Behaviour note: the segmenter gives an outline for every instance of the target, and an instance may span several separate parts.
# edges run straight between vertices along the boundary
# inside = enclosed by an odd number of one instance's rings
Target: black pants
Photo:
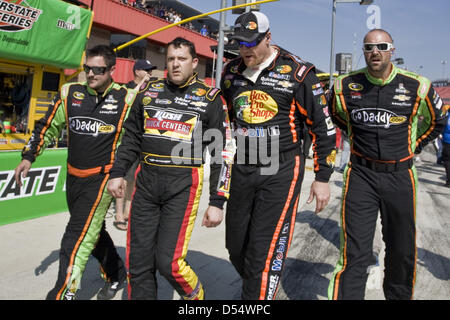
[[[279,171],[273,175],[261,175],[258,167],[237,164],[233,166],[230,196],[227,206],[226,219],[226,246],[230,255],[230,260],[242,278],[243,283],[242,292],[242,299],[260,300],[271,300],[275,298],[281,274],[293,233],[300,191],[304,173],[303,155],[297,155],[288,160],[280,162]]]
[[[109,175],[101,174],[83,178],[76,177],[68,174],[66,181],[66,194],[70,218],[61,242],[58,277],[55,286],[47,295],[47,299],[72,299],[78,287],[88,259],[91,253],[99,262],[103,273],[108,280],[116,282],[119,278],[119,274],[125,273],[125,266],[118,254],[111,238],[105,228],[104,218],[113,198],[106,192],[106,185]]]
[[[365,288],[368,275],[367,268],[373,263],[373,242],[377,218],[380,210],[381,218],[383,239],[386,245],[385,266],[385,273],[383,288],[386,299],[412,299],[416,268],[416,242],[415,219],[416,209],[415,202],[416,186],[417,182],[415,168],[407,169],[394,172],[377,172],[357,164],[350,164],[344,175],[343,198],[341,210],[341,253],[328,290],[329,299],[350,299],[355,300],[364,299]]]
[[[185,260],[199,204],[203,181],[203,168],[193,168],[161,167],[142,164],[137,175],[135,191],[130,212],[128,241],[127,242],[127,260],[129,271],[129,285],[128,289],[129,299],[157,299],[156,269],[167,279],[177,292],[185,299],[203,299],[203,288],[196,274]]]

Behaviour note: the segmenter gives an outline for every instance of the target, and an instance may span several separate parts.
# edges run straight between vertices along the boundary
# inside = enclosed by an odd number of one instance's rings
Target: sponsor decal
[[[145,131],[144,135],[152,135],[154,137],[187,142],[191,142],[192,136],[198,120],[198,114],[190,111],[182,111],[170,108],[161,109],[156,107],[150,106],[145,108],[144,116],[145,114]]]
[[[191,92],[193,93],[197,96],[204,96],[206,94],[206,90],[201,88],[198,88],[193,91]]]
[[[371,108],[365,108],[359,109],[352,110],[351,115],[352,120],[357,123],[372,127],[383,127],[387,129],[392,125],[398,125],[406,122],[407,118],[404,116],[400,116],[391,111],[383,109]]]
[[[236,117],[243,120],[248,123],[262,123],[267,121],[273,118],[278,112],[278,105],[274,99],[267,93],[262,91],[257,90],[248,91],[242,92],[239,96],[234,99],[233,104],[236,115]]]
[[[168,99],[155,99],[154,103],[157,104],[159,104],[168,105],[172,103],[172,101]]]
[[[399,95],[396,95],[392,98],[395,100],[396,100],[403,102],[408,101],[412,98],[409,96],[407,96],[403,94]]]
[[[83,100],[85,98],[85,94],[77,91],[76,90],[73,94],[73,97],[78,100]]]
[[[152,98],[148,96],[144,96],[142,100],[142,104],[145,105],[151,104],[150,103],[152,100]]]
[[[197,96],[186,94],[185,93],[184,99],[192,100],[197,101],[203,101],[205,100],[205,96]]]
[[[144,94],[144,96],[148,96],[152,98],[157,98],[159,93],[158,92],[154,92],[146,91]]]
[[[298,72],[297,75],[298,78],[301,78],[306,69],[306,66],[302,66]]]
[[[151,91],[162,92],[164,91],[164,83],[154,83],[147,89]]]
[[[110,104],[107,104],[103,105],[101,109],[111,110],[115,110],[119,107],[116,105]]]
[[[312,90],[314,96],[320,95],[324,93],[324,92],[323,88],[317,88],[319,89]]]
[[[253,30],[257,29],[258,26],[256,22],[252,21],[251,21],[246,25],[246,29]]]
[[[281,80],[283,81],[278,81],[278,85],[279,85],[285,88],[290,88],[294,86],[294,83],[290,82],[291,81]]]
[[[79,107],[81,106],[82,102],[81,100],[73,99],[72,102],[72,106],[75,107]]]
[[[275,294],[278,284],[280,277],[277,275],[271,275],[269,278],[269,284],[267,294],[267,300],[272,300]]]
[[[206,107],[208,103],[207,102],[197,101],[193,101],[189,103],[191,104],[190,105],[196,106],[199,107]]]
[[[408,94],[411,92],[405,88],[403,83],[399,83],[398,89],[397,87],[395,90],[396,93],[404,94]]]
[[[362,91],[364,88],[362,84],[356,83],[350,83],[348,86],[350,90],[355,91]]]
[[[277,73],[275,72],[269,72],[269,77],[276,78],[274,79],[286,80],[290,80],[290,75]]]
[[[329,130],[334,128],[334,125],[330,117],[326,117],[325,120],[325,121],[327,125],[327,129],[329,129]]]
[[[362,99],[362,94],[360,92],[356,92],[352,91],[351,93],[350,91],[351,98],[354,99]]]
[[[19,32],[25,30],[29,30],[33,28],[34,23],[38,21],[39,18],[42,13],[42,10],[34,8],[27,3],[27,1],[19,0],[12,0],[2,1],[0,0],[0,31],[13,32]]]
[[[291,72],[292,70],[291,66],[287,65],[280,65],[282,66],[278,66],[275,68],[276,72],[283,74],[285,74]]]
[[[94,118],[86,117],[73,117],[69,119],[69,130],[77,134],[97,136],[99,134],[106,134],[115,132],[115,126],[107,124],[103,121]]]
[[[116,104],[119,102],[115,99],[114,99],[113,95],[110,94],[105,100],[106,103],[115,104]]]
[[[274,125],[276,126],[270,126],[265,128],[260,126],[254,127],[247,127],[239,126],[235,129],[236,134],[247,137],[257,137],[259,138],[267,136],[279,136],[280,134],[279,125]]]
[[[335,162],[336,158],[336,151],[334,148],[328,156],[327,155],[326,161],[329,166],[334,167]],[[327,134],[330,135],[332,134]]]

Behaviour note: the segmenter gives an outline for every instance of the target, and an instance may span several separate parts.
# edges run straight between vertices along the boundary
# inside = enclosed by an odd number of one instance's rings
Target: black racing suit
[[[185,259],[200,200],[203,181],[203,153],[207,144],[211,155],[210,192],[210,205],[222,208],[229,194],[229,182],[233,157],[231,133],[226,106],[219,89],[211,88],[202,82],[195,75],[182,86],[177,86],[165,80],[150,81],[144,90],[140,91],[133,106],[129,117],[125,124],[125,134],[119,147],[116,160],[110,178],[123,177],[134,161],[140,158],[140,166],[136,178],[136,188],[132,201],[130,213],[127,253],[129,272],[129,284],[128,293],[130,299],[157,299],[156,268],[165,277],[184,299],[203,299],[204,291],[198,278]]]
[[[122,124],[129,111],[129,106],[133,101],[135,93],[115,83],[111,84],[101,96],[88,87],[86,83],[70,83],[63,86],[45,115],[37,124],[27,145],[22,154],[22,158],[33,162],[38,155],[42,153],[47,145],[60,136],[62,130],[66,127],[68,134],[68,148],[66,194],[70,218],[61,242],[60,261],[58,276],[55,286],[48,294],[47,299],[72,299],[79,286],[84,269],[91,252],[99,261],[103,272],[109,281],[119,281],[126,275],[124,263],[118,255],[112,240],[105,229],[104,218],[113,197],[106,191],[106,185],[115,155],[116,148],[122,136]]]
[[[269,66],[263,69],[254,82],[245,76],[246,67],[241,57],[231,61],[225,67],[222,77],[221,85],[235,126],[234,130],[237,144],[237,149],[231,185],[230,199],[227,205],[226,224],[226,245],[229,252],[231,261],[243,279],[242,299],[274,299],[294,229],[295,220],[304,170],[304,157],[301,149],[302,131],[306,124],[312,139],[314,154],[314,169],[317,181],[328,182],[334,165],[335,148],[335,128],[329,116],[327,103],[322,86],[315,74],[314,66],[276,46],[277,55]]]
[[[386,299],[411,299],[413,295],[417,257],[415,224],[416,216],[416,196],[418,180],[413,162],[414,153],[420,152],[424,145],[438,136],[444,125],[445,119],[441,111],[442,102],[427,79],[408,71],[403,70],[392,65],[392,72],[386,81],[372,77],[366,68],[338,78],[334,86],[332,115],[335,122],[349,137],[351,148],[351,157],[344,173],[343,198],[341,212],[341,254],[327,292],[330,299],[364,299],[368,267],[373,259],[372,247],[378,213],[380,209],[383,237],[386,246],[384,289]]]

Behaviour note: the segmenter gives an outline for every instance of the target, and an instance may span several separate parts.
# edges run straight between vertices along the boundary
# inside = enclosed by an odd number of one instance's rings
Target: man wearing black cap
[[[137,87],[137,86],[141,87],[143,83],[150,80],[150,78],[152,71],[153,70],[157,68],[156,66],[152,65],[150,61],[148,60],[142,59],[138,59],[140,60],[137,60],[133,68],[134,76],[135,78],[126,84],[126,87],[129,88],[133,89]]]
[[[239,43],[240,55],[225,66],[221,84],[235,127],[237,150],[231,183],[231,188],[226,217],[226,244],[231,261],[243,279],[242,299],[274,299],[294,229],[295,219],[304,170],[304,156],[301,150],[302,129],[307,126],[313,143],[315,180],[312,184],[307,204],[316,199],[316,214],[328,204],[330,193],[328,183],[334,164],[335,129],[329,115],[324,91],[316,75],[314,66],[281,48],[270,44],[271,36],[268,17],[259,12],[249,12],[238,17],[232,38]]]

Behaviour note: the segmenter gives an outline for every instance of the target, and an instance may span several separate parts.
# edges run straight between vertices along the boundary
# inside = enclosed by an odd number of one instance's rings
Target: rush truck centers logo
[[[2,31],[15,32],[32,29],[33,25],[38,19],[42,12],[42,10],[31,7],[25,0],[0,0],[0,30]]]

